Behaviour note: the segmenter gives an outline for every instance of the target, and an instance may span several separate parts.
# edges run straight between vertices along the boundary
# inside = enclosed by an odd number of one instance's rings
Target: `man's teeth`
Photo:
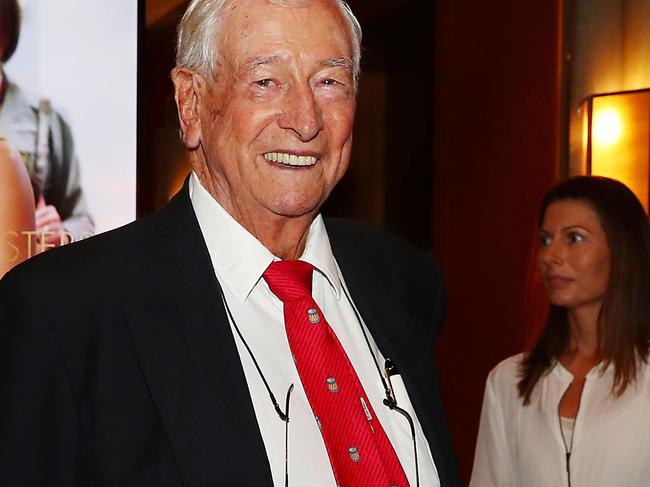
[[[292,166],[312,166],[317,162],[317,158],[313,156],[299,156],[292,154],[284,153],[270,152],[268,153],[264,153],[264,158],[268,161],[275,162]]]

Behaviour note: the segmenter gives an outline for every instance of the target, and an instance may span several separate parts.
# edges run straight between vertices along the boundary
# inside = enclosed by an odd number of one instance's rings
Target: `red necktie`
[[[284,313],[286,332],[300,378],[324,440],[337,483],[341,487],[408,487],[408,481],[397,456],[379,421],[343,348],[311,295],[312,273],[313,267],[304,261],[280,261],[272,263],[263,275],[273,293],[284,303]]]

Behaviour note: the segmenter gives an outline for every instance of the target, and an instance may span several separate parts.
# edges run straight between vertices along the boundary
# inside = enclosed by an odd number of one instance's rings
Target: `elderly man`
[[[423,254],[380,233],[348,223],[323,221],[317,211],[345,172],[350,156],[360,54],[360,27],[348,7],[340,0],[193,0],[181,22],[174,80],[181,132],[194,168],[184,187],[166,208],[127,227],[35,258],[0,281],[1,350],[0,475],[3,485],[237,486],[448,486],[457,484],[451,450],[442,415],[431,347],[445,307],[440,273]]]

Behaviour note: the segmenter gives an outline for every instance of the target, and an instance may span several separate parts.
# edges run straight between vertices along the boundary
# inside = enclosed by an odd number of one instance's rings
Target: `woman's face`
[[[591,205],[580,200],[565,200],[550,204],[546,210],[540,231],[540,243],[537,262],[552,304],[570,309],[601,304],[608,284],[610,271],[610,254],[606,236],[598,217]]]

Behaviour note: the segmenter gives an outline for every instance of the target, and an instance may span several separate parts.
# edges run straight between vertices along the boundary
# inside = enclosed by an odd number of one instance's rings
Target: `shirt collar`
[[[260,280],[264,272],[273,261],[280,259],[274,255],[259,241],[233,218],[212,196],[202,185],[196,173],[192,172],[189,183],[190,198],[210,256],[214,270],[221,284],[226,286],[242,304]],[[300,259],[313,265],[317,271],[325,277],[334,291],[337,300],[340,299],[340,277],[322,217],[318,215],[312,223],[308,233],[305,249]]]
[[[606,368],[602,362],[596,365],[584,376],[588,379],[592,379],[605,376],[606,375],[611,375],[614,371],[615,367],[613,363],[609,363]],[[561,363],[560,361],[556,359],[552,371],[562,379],[567,382],[573,381],[574,377]]]
[[[341,298],[341,282],[338,267],[332,251],[330,241],[321,215],[319,214],[314,220],[310,227],[304,251],[300,259],[313,265],[316,270],[326,278],[334,293],[337,301]]]

